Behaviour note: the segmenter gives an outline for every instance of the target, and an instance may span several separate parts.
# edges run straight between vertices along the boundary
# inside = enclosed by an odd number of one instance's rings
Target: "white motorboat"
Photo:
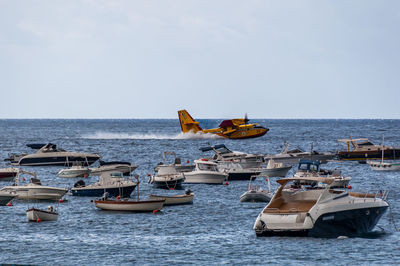
[[[89,177],[91,170],[87,167],[82,166],[82,164],[74,164],[72,167],[64,169],[61,169],[58,173],[59,176],[62,177],[72,178],[79,177]]]
[[[381,156],[382,156],[380,161],[376,160],[367,160],[367,162],[371,169],[377,171],[400,171],[400,162],[398,161],[392,161],[394,160],[386,161],[384,160],[385,156],[384,135],[382,135],[382,151]]]
[[[167,152],[167,151],[162,153],[163,157],[163,161],[161,162],[154,168],[155,172],[158,172],[161,165],[162,166],[166,166],[164,165],[172,166],[174,167],[176,172],[180,173],[185,172],[189,172],[193,170],[195,166],[193,164],[189,164],[189,162],[188,160],[187,162],[188,164],[182,164],[181,159],[178,157],[177,157],[175,152]],[[172,164],[167,164],[167,156],[169,156],[169,155],[174,157],[174,163]]]
[[[161,210],[166,199],[160,199],[140,200],[139,191],[139,176],[135,176],[137,179],[137,199],[134,201],[127,198],[123,199],[119,197],[112,199],[108,199],[108,192],[104,193],[102,198],[94,201],[95,206],[103,210],[118,211],[141,212],[146,212],[153,211],[153,212]]]
[[[340,169],[328,170],[324,170],[320,169],[320,162],[315,160],[300,160],[298,165],[298,169],[294,175],[294,177],[329,177],[334,180],[332,184],[330,184],[330,188],[347,188],[349,183],[352,179],[350,177],[346,177],[342,175]],[[314,186],[321,185],[314,183]]]
[[[119,196],[124,197],[129,197],[135,188],[137,183],[131,180],[124,178],[122,173],[118,172],[103,172],[100,177],[98,182],[92,184],[86,185],[84,181],[80,180],[74,184],[74,187],[70,189],[72,196],[81,196],[100,197],[104,192],[108,192],[110,195],[115,197]]]
[[[57,221],[58,219],[59,214],[54,210],[52,206],[49,206],[47,210],[44,210],[36,208],[29,208],[26,212],[26,216],[27,214],[28,221],[33,221],[37,222],[46,221]]]
[[[322,163],[327,163],[328,160],[333,160],[336,156],[336,154],[329,152],[319,152],[312,150],[309,152],[304,151],[298,148],[291,150],[289,150],[289,143],[286,142],[284,147],[282,151],[278,154],[270,155],[265,155],[264,158],[265,162],[267,162],[272,159],[276,162],[280,162],[286,164],[296,164],[298,163],[300,159],[311,159],[320,161]]]
[[[11,186],[7,186],[0,189],[0,192],[8,192],[15,193],[17,199],[26,199],[49,200],[59,200],[67,193],[68,189],[64,188],[60,188],[47,186],[43,186],[40,181],[40,180],[36,178],[36,173],[32,172],[25,171],[20,169],[16,178],[16,183]],[[29,183],[21,185],[19,184],[20,174],[27,174],[33,176],[33,178],[31,178]]]
[[[136,164],[128,162],[116,161],[105,162],[103,161],[99,161],[99,165],[98,167],[90,168],[90,174],[93,176],[99,176],[103,173],[108,172],[119,172],[123,173],[124,176],[128,176],[138,167]]]
[[[28,166],[45,166],[49,165],[68,166],[72,166],[76,162],[80,162],[88,166],[98,160],[101,156],[97,154],[88,153],[70,152],[64,150],[59,148],[55,144],[49,143],[42,147],[35,153],[32,154],[14,155],[5,160],[10,160],[13,165]]]
[[[158,172],[150,177],[149,182],[158,188],[168,189],[173,188],[173,189],[177,188],[181,188],[183,180],[185,179],[182,173],[177,172],[175,165],[159,165],[158,168]]]
[[[200,148],[201,152],[214,151],[214,156],[208,159],[215,162],[232,162],[240,164],[242,168],[246,169],[253,168],[261,168],[263,161],[263,155],[253,154],[247,154],[242,152],[232,151],[223,144],[211,146]],[[249,180],[249,178],[246,179]]]
[[[13,199],[17,196],[15,193],[9,192],[0,191],[0,206],[4,206],[6,205]]]
[[[17,176],[19,169],[17,168],[10,167],[8,168],[4,168],[0,169],[0,181],[10,181],[15,180],[13,179]]]
[[[195,167],[194,171],[190,172],[183,173],[185,179],[184,183],[195,183],[216,184],[223,184],[223,182],[227,179],[228,175],[228,174],[221,172],[218,171],[217,164],[206,159],[202,159],[200,160],[196,160],[194,161],[195,165]]]
[[[149,195],[149,199],[158,199],[165,200],[164,205],[164,206],[169,205],[176,205],[191,204],[193,203],[194,193],[191,193],[189,189],[185,194],[179,195],[153,195]]]
[[[276,162],[272,159],[270,159],[267,164],[266,168],[261,169],[260,177],[261,176],[274,177],[284,177],[286,176],[288,172],[292,167],[291,165],[285,165],[284,163],[280,162]]]
[[[240,202],[269,202],[274,194],[271,191],[269,177],[268,179],[268,190],[265,190],[261,188],[261,187],[257,185],[253,185],[251,179],[248,185],[248,190],[240,196]]]
[[[253,227],[257,236],[303,236],[322,237],[355,236],[370,232],[375,226],[381,217],[385,212],[389,205],[386,201],[387,192],[383,193],[381,198],[376,194],[361,193],[349,192],[345,190],[341,190],[333,189],[330,185],[334,182],[334,178],[308,177],[303,178],[297,177],[276,180],[281,185],[269,203],[258,216]],[[293,192],[287,191],[284,189],[293,185],[300,184],[304,189]],[[321,183],[327,184],[317,189],[311,187],[305,188],[309,183]]]

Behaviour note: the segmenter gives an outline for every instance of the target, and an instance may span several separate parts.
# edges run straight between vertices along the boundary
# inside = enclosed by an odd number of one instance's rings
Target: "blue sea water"
[[[67,196],[67,200],[58,206],[60,216],[57,222],[28,223],[24,211],[33,204],[17,200],[12,207],[0,206],[2,220],[0,234],[0,263],[73,265],[80,264],[153,264],[157,265],[174,264],[330,264],[348,265],[353,264],[398,264],[400,260],[400,197],[399,187],[400,172],[372,172],[368,166],[352,162],[329,162],[324,168],[340,168],[345,175],[352,177],[351,183],[355,191],[391,190],[388,199],[391,206],[372,233],[364,237],[341,239],[292,238],[286,237],[257,238],[252,228],[255,220],[265,203],[239,203],[239,197],[247,188],[247,181],[230,182],[228,186],[185,185],[196,193],[193,205],[165,207],[160,213],[115,213],[97,210],[88,198]],[[186,136],[181,134],[178,120],[0,120],[0,159],[5,159],[10,152],[32,151],[25,144],[51,142],[67,150],[100,153],[104,160],[117,160],[130,161],[140,165],[135,172],[143,179],[139,189],[142,196],[152,193],[175,193],[171,191],[156,190],[147,181],[147,173],[153,173],[154,166],[161,161],[163,151],[174,151],[185,161],[212,155],[202,153],[199,148],[206,145],[223,143],[233,150],[251,153],[278,153],[286,141],[308,151],[312,142],[315,151],[335,151],[346,147],[336,139],[351,137],[369,137],[373,143],[380,143],[384,132],[386,145],[400,146],[400,120],[258,120],[259,123],[270,128],[269,133],[260,138],[245,140],[230,140],[213,137]],[[71,187],[78,179],[61,178],[56,175],[61,167],[23,167],[27,170],[36,171],[43,184],[62,187]],[[204,129],[218,126],[219,120],[199,120]],[[259,179],[257,183],[266,188],[266,181]],[[34,203],[44,207],[51,203]],[[87,182],[96,181],[96,177],[90,177]],[[9,185],[4,181],[0,186]]]

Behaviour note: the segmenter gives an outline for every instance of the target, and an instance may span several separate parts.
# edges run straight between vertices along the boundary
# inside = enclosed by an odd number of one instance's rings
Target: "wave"
[[[92,134],[87,134],[82,136],[83,139],[105,139],[103,140],[112,139],[134,139],[143,140],[150,139],[148,140],[155,139],[167,139],[172,140],[177,139],[175,140],[182,139],[218,139],[223,137],[210,133],[200,133],[202,132],[194,133],[181,133],[174,135],[159,134],[151,133],[134,133],[130,134],[126,133],[119,133],[99,131]]]

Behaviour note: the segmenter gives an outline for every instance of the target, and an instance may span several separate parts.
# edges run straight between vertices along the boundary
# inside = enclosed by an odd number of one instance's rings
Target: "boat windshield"
[[[200,163],[198,164],[198,168],[199,170],[208,171],[218,171],[217,168],[217,166],[212,164],[204,164]]]
[[[122,178],[123,176],[124,175],[120,172],[114,172],[110,174],[111,177],[116,178]]]

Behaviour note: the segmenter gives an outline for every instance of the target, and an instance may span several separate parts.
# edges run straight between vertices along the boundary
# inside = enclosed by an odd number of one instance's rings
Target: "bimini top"
[[[320,182],[328,184],[330,184],[334,182],[334,178],[324,177],[294,177],[290,178],[285,178],[277,180],[277,183],[281,184],[279,185],[284,185],[289,182],[292,181],[311,181]]]

